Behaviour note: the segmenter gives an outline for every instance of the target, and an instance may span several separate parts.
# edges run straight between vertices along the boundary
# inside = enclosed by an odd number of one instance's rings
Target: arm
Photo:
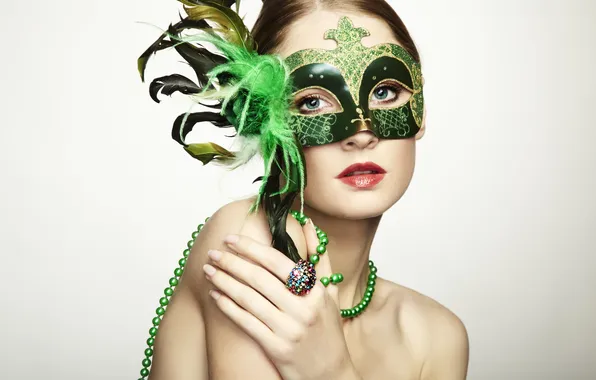
[[[276,380],[280,379],[278,371],[265,354],[260,346],[218,308],[213,299],[209,295],[209,290],[214,288],[205,277],[202,267],[208,261],[207,250],[212,249],[224,251],[229,251],[223,240],[228,234],[240,234],[248,236],[264,245],[270,245],[271,237],[264,213],[261,209],[255,214],[247,215],[251,200],[230,203],[211,217],[202,232],[203,239],[199,238],[193,248],[194,260],[191,266],[187,270],[194,278],[193,287],[202,309],[205,321],[206,331],[206,339],[208,346],[210,377],[223,380],[245,378],[256,378],[264,380]],[[301,255],[306,256],[306,243],[301,227],[291,216],[288,220],[287,230],[292,237]]]
[[[154,347],[154,355],[149,380],[208,380],[207,367],[204,324],[200,307],[191,289],[188,276],[183,275],[180,284],[176,289],[158,330]]]
[[[430,350],[428,358],[424,365],[421,377],[422,380],[466,380],[469,356],[469,345],[467,332],[465,327],[459,318],[447,309],[442,308],[433,311],[430,320],[432,335]]]

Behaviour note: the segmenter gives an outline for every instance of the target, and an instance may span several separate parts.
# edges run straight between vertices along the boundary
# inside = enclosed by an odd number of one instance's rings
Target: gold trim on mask
[[[351,123],[357,122],[361,122],[360,127],[359,125],[358,131],[365,130],[372,130],[368,124],[366,124],[367,120],[371,124],[372,122],[370,118],[364,118],[363,112],[359,106],[356,110],[359,114],[359,118],[353,119],[352,118]]]

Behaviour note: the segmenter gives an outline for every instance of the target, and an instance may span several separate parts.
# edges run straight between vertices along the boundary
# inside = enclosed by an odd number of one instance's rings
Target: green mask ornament
[[[323,89],[335,98],[341,109],[330,113],[302,114],[293,109],[290,119],[290,126],[295,132],[302,146],[316,146],[340,141],[353,135],[363,129],[373,131],[377,137],[385,139],[404,139],[414,137],[422,126],[423,110],[422,75],[420,65],[402,46],[389,43],[381,44],[368,48],[361,43],[361,39],[371,34],[363,28],[355,28],[349,18],[344,16],[340,19],[338,28],[326,31],[324,38],[335,40],[338,46],[333,50],[315,49],[302,50],[294,53],[285,59],[286,66],[290,69],[294,93],[313,88]],[[371,108],[370,103],[373,93],[384,85],[396,84],[411,93],[409,100],[404,104]]]

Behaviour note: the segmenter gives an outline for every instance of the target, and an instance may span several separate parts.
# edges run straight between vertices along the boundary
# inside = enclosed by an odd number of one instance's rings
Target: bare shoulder
[[[226,235],[237,234],[247,236],[264,245],[270,245],[272,238],[265,213],[260,207],[253,213],[249,213],[255,198],[251,198],[227,203],[211,216],[195,240],[184,275],[188,277],[189,283],[198,301],[199,307],[204,317],[206,352],[209,359],[207,364],[209,377],[225,380],[244,377],[257,378],[265,380],[280,379],[277,371],[258,344],[221,312],[208,294],[213,285],[204,278],[203,265],[208,262],[207,252],[212,249],[224,251],[229,250],[224,241]],[[286,230],[298,248],[299,253],[306,255],[306,244],[301,225],[290,216],[287,221]]]
[[[423,362],[421,379],[434,379],[440,374],[441,379],[452,380],[462,380],[466,378],[469,353],[469,344],[467,332],[465,326],[459,317],[446,307],[435,300],[411,289],[386,280],[381,280],[384,288],[384,293],[388,310],[394,313],[396,326],[400,334],[410,346],[412,353]]]
[[[197,276],[197,282],[202,283],[203,273],[201,268],[208,260],[207,251],[212,249],[227,250],[224,241],[225,237],[230,234],[238,234],[245,235],[263,244],[270,245],[272,238],[266,216],[264,211],[260,208],[253,213],[249,212],[255,197],[229,202],[217,210],[204,225],[193,246],[189,263],[189,276],[193,277]],[[290,216],[287,221],[286,229],[301,254],[306,255],[306,242],[300,224]],[[204,297],[207,292],[202,292]]]
[[[248,212],[255,201],[254,197],[228,203],[219,209],[209,220],[205,227],[205,235],[211,238],[223,238],[229,234],[240,234],[248,236],[264,244],[271,244],[271,236],[265,212],[260,207],[253,213]],[[301,225],[293,218],[288,216],[286,228],[300,252],[305,246],[305,241]]]

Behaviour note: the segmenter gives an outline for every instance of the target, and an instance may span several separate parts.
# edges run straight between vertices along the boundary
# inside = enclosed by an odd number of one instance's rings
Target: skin
[[[306,297],[295,297],[283,287],[283,278],[294,265],[285,256],[269,247],[271,238],[263,211],[247,215],[252,199],[234,202],[223,207],[212,216],[195,242],[184,273],[161,324],[157,338],[150,380],[177,380],[257,378],[262,379],[420,379],[465,380],[468,363],[468,339],[465,327],[456,315],[432,299],[379,277],[372,301],[364,313],[353,319],[340,319],[338,309],[351,307],[359,302],[366,286],[370,249],[382,214],[400,199],[410,183],[414,170],[416,141],[424,135],[424,125],[414,140],[379,140],[371,131],[362,131],[340,142],[304,149],[308,177],[305,212],[329,237],[328,251],[317,266],[318,276],[338,272],[344,273],[344,282],[324,288],[320,284]],[[334,49],[334,42],[322,40],[323,32],[336,26],[340,16],[348,15],[356,25],[366,28],[372,33],[362,41],[368,46],[389,42],[398,43],[388,26],[381,20],[347,12],[338,13],[318,9],[293,25],[278,53],[283,56],[308,48]],[[342,183],[334,177],[352,163],[372,161],[387,170],[386,178],[371,190],[357,190]],[[309,223],[303,228],[290,216],[286,228],[304,259],[313,251],[316,241]],[[230,234],[239,235],[242,243],[231,244],[225,241]],[[396,94],[394,101],[398,103],[407,101],[409,93]],[[336,105],[329,102],[317,104],[329,112]],[[297,102],[303,96],[313,94],[297,94]]]

